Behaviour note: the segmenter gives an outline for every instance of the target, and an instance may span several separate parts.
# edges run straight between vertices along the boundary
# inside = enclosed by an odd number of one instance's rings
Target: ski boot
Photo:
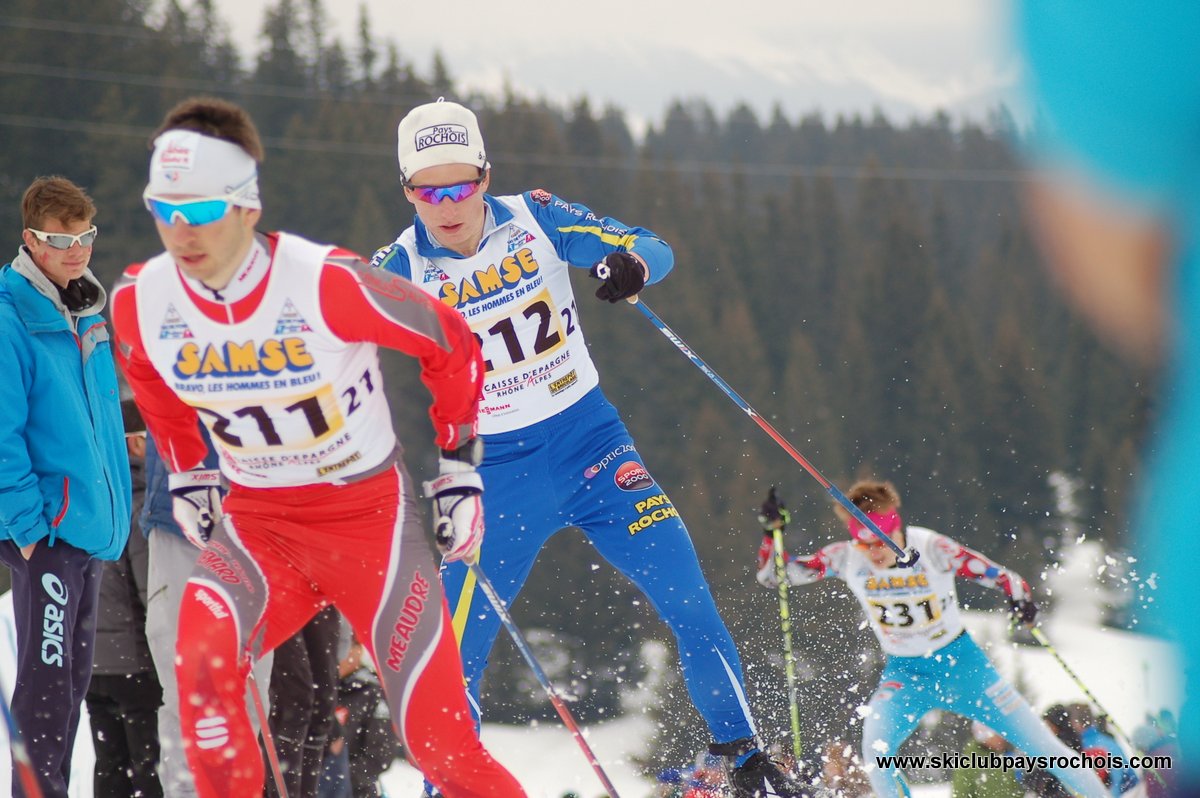
[[[759,748],[753,736],[726,743],[714,743],[709,746],[709,752],[725,758],[727,779],[733,798],[811,798],[814,793],[813,789],[790,775]],[[738,758],[746,754],[751,754],[740,766],[736,765]]]

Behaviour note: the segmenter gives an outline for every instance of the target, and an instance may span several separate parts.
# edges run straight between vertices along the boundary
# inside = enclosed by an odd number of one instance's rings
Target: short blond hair
[[[846,497],[857,507],[864,512],[884,512],[891,509],[898,509],[901,505],[901,500],[898,492],[892,483],[888,481],[860,480],[852,485],[846,493]],[[835,512],[842,521],[849,521],[850,513],[840,505],[835,505]]]
[[[77,221],[89,222],[96,216],[96,208],[92,199],[83,189],[65,177],[55,175],[38,177],[26,189],[22,198],[22,224],[24,228],[41,229],[47,220],[53,219],[65,223]]]

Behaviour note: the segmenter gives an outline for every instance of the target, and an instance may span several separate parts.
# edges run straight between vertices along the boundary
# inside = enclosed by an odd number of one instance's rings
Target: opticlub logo
[[[635,491],[647,489],[655,484],[643,465],[635,461],[627,461],[618,467],[614,476],[614,483],[623,491]]]
[[[252,340],[239,344],[228,342],[217,344],[207,344],[202,350],[197,343],[185,343],[178,352],[173,370],[175,375],[183,379],[204,376],[222,377],[257,374],[274,375],[286,369],[295,372],[309,370],[314,364],[314,358],[307,352],[304,339],[296,337],[288,337],[280,339],[268,339],[257,346]]]
[[[530,248],[526,247],[503,258],[499,264],[492,264],[485,269],[477,270],[471,275],[457,282],[446,282],[441,286],[439,297],[443,303],[456,308],[460,308],[487,298],[531,278],[539,272],[539,266]]]
[[[602,457],[598,462],[584,470],[583,476],[588,479],[594,478],[614,460],[624,454],[635,451],[635,447],[631,444],[622,444]]]
[[[456,124],[442,124],[427,127],[417,131],[414,138],[415,148],[417,152],[432,146],[451,144],[468,146],[468,133],[464,126]]]

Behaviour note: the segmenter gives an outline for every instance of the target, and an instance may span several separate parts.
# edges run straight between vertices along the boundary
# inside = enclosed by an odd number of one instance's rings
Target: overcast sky
[[[877,106],[898,123],[943,107],[954,117],[980,117],[1007,97],[1017,77],[1016,65],[1001,53],[1004,0],[846,0],[842,2],[801,0],[612,0],[603,3],[499,2],[479,0],[324,0],[336,36],[353,48],[360,5],[365,4],[379,40],[395,40],[403,58],[427,76],[433,53],[439,50],[460,87],[498,92],[506,82],[523,93],[565,103],[586,95],[598,106],[611,103],[627,111],[633,123],[658,123],[671,100],[704,97],[721,114],[740,101],[748,102],[763,118],[777,102],[792,119],[817,109],[830,118],[841,112],[869,112]],[[216,0],[244,55],[258,52],[264,0]]]

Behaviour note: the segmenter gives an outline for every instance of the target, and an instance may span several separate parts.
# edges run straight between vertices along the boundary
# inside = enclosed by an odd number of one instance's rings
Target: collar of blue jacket
[[[419,216],[414,221],[416,242],[418,254],[424,257],[448,257],[461,259],[467,257],[448,248],[441,246],[429,233]],[[513,217],[512,212],[490,195],[484,194],[485,210],[484,226],[481,242],[486,241],[495,230],[511,221]]]
[[[17,312],[29,332],[46,332],[75,328],[74,319],[100,313],[107,304],[107,296],[105,290],[88,268],[79,279],[89,283],[96,295],[95,299],[82,308],[74,311],[69,310],[63,300],[58,287],[37,267],[27,249],[22,245],[11,264],[11,272],[6,272],[4,281],[12,296]],[[16,274],[25,279],[13,279]]]

